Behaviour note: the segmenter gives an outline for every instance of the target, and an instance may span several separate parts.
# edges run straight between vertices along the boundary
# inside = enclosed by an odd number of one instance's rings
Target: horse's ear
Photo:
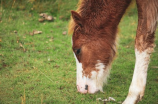
[[[76,24],[77,24],[81,27],[83,27],[83,20],[81,16],[76,12],[75,11],[71,11],[71,13],[72,17]]]

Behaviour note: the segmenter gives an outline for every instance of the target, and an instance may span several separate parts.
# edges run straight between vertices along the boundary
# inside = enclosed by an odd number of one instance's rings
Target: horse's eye
[[[80,55],[81,49],[77,49],[76,52],[77,56],[79,53]]]

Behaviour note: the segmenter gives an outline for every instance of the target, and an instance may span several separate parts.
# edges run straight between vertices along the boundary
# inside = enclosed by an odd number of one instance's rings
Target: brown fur
[[[158,16],[158,0],[137,0],[136,3],[137,1],[138,13],[138,26],[137,31],[136,42],[135,46],[137,50],[138,49],[141,52],[149,48],[154,48],[155,44],[154,46],[154,36],[157,24]]]
[[[104,18],[109,18],[105,20],[109,21],[108,20],[108,19],[113,20],[111,19],[116,20],[114,19],[118,17],[119,16],[123,17],[121,16],[123,15],[131,0],[89,0],[91,1],[87,0],[79,0],[78,7],[76,11],[78,13],[84,18],[92,18],[93,20],[97,20],[97,22],[101,22],[104,26],[105,25],[103,21],[101,21],[106,19]],[[76,24],[72,18],[71,16],[71,19],[69,23],[69,27],[68,32],[70,34],[72,34],[76,26]],[[87,17],[90,15],[85,13],[89,12],[88,13],[92,11],[94,11],[90,9],[92,8],[96,8],[97,10],[93,12],[97,12],[96,11],[100,14],[95,13],[91,13],[91,17]],[[99,13],[103,13],[102,16],[104,17],[100,17],[101,20],[98,19],[100,18],[98,18],[94,19],[95,16],[101,14]],[[101,9],[100,9],[96,7],[102,7],[103,4],[105,6]],[[120,22],[117,20],[114,22],[117,24]],[[85,10],[87,9],[87,6],[89,10]],[[98,3],[98,5],[95,5],[96,4]],[[135,2],[131,3],[134,4],[134,3]],[[91,7],[91,8],[88,7],[92,6]],[[93,3],[94,5],[92,5]],[[118,19],[120,19],[119,17]]]

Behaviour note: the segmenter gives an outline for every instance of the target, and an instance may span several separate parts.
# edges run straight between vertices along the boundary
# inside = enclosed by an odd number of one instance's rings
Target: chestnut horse
[[[72,41],[72,48],[76,59],[77,67],[77,88],[79,92],[84,93],[94,93],[98,91],[103,91],[103,86],[106,81],[109,74],[111,68],[111,64],[115,56],[116,52],[117,28],[120,21],[131,1],[132,0],[80,0],[77,11],[71,11],[72,16],[69,27],[69,32],[73,32]],[[138,11],[138,24],[136,37],[135,42],[135,50],[136,60],[134,72],[132,81],[130,86],[128,95],[123,104],[134,104],[141,100],[144,94],[146,84],[147,72],[150,59],[150,56],[154,49],[154,36],[158,19],[158,0],[136,0],[137,7]]]

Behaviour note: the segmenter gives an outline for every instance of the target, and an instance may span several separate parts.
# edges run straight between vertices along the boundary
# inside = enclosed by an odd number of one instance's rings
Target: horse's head
[[[93,26],[93,22],[94,21],[90,22],[92,20],[83,18],[76,12],[72,11],[72,17],[74,21],[76,26],[75,27],[72,38],[72,48],[76,59],[77,69],[77,88],[79,92],[84,93],[94,93],[98,91],[103,91],[103,84],[105,83],[109,73],[110,69],[110,65],[115,53],[115,45],[113,37],[109,37],[105,32],[106,29],[101,27],[98,29],[94,26],[96,23]]]

